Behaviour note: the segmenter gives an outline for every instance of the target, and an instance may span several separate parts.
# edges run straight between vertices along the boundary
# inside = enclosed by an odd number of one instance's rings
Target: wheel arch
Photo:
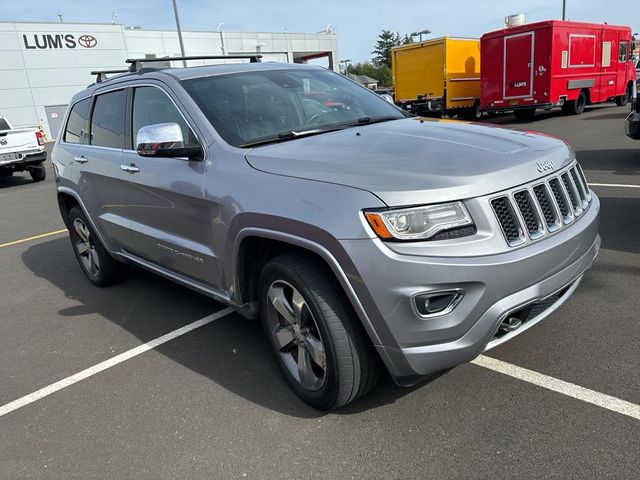
[[[315,241],[289,233],[261,228],[248,227],[240,231],[234,245],[232,261],[234,276],[231,280],[232,288],[232,296],[238,305],[247,306],[243,309],[253,315],[257,314],[257,279],[262,268],[269,260],[280,253],[295,251],[311,255],[321,260],[334,275],[346,297],[372,342],[376,346],[383,344],[380,337],[378,329],[373,324],[341,263],[329,249]]]
[[[57,194],[57,198],[60,212],[66,227],[69,228],[68,221],[69,212],[73,207],[77,206],[81,209],[88,220],[92,228],[97,235],[100,241],[110,255],[114,257],[114,255],[108,245],[95,223],[78,194],[73,190],[67,187],[58,187]]]

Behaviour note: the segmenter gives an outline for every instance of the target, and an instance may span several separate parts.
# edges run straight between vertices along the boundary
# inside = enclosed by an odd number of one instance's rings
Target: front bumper
[[[600,248],[600,238],[598,234],[599,202],[594,194],[590,208],[572,226],[542,241],[494,255],[458,257],[433,257],[398,254],[378,240],[345,240],[341,242],[353,261],[362,282],[356,282],[367,293],[358,295],[380,342],[375,346],[397,383],[409,385],[423,377],[471,360],[482,352],[524,331],[547,316],[570,296],[586,270],[590,267]],[[419,318],[412,308],[411,297],[417,293],[455,288],[465,290],[464,298],[451,313],[428,319]],[[559,292],[563,294],[550,307],[498,341],[493,339],[506,315]]]

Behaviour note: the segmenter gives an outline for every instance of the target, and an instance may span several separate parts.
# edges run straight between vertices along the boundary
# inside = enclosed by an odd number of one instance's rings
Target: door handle
[[[74,161],[78,163],[82,163],[83,164],[88,162],[88,159],[83,155],[79,155],[81,156],[74,156]]]
[[[132,163],[128,165],[124,165],[124,164],[120,166],[121,170],[125,171],[129,173],[134,173],[139,172],[139,168],[134,164]]]

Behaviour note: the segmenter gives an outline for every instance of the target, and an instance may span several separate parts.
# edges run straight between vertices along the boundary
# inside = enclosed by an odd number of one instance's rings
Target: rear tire
[[[13,170],[9,168],[0,168],[0,178],[7,178],[12,176],[13,174]]]
[[[473,106],[465,110],[464,114],[464,118],[469,121],[479,121],[482,117],[482,112],[480,108],[479,102],[476,101]]]
[[[631,92],[629,86],[625,91],[624,95],[618,96],[615,99],[616,105],[619,106],[625,106],[628,104],[631,97]]]
[[[514,110],[514,115],[518,121],[532,121],[535,115],[535,108],[526,108],[524,109]]]
[[[364,395],[372,389],[379,377],[379,359],[362,327],[328,267],[314,257],[298,254],[283,254],[271,260],[264,268],[260,277],[260,311],[262,325],[277,362],[285,377],[296,394],[306,402],[319,409],[327,410],[341,407]]]
[[[39,164],[39,165],[33,167],[29,167],[29,173],[33,181],[36,182],[44,181],[46,178],[46,172],[45,168],[43,164]]]
[[[579,115],[583,113],[585,109],[586,105],[586,96],[584,92],[585,91],[581,91],[576,100],[568,101],[563,108],[566,113],[572,115]]]
[[[96,234],[86,216],[79,206],[74,206],[69,212],[67,220],[67,224],[74,253],[83,272],[88,279],[96,286],[107,286],[116,282],[121,279],[125,268],[123,264],[115,260],[107,251]]]

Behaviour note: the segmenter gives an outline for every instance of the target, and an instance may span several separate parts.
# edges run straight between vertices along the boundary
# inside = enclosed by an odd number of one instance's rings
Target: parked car
[[[5,177],[12,176],[14,172],[28,171],[34,182],[45,180],[46,172],[44,165],[46,158],[46,153],[42,136],[40,131],[37,127],[14,128],[6,117],[0,116],[0,177]]]
[[[409,115],[372,92],[324,68],[305,65],[262,63],[204,66],[179,69],[139,69],[143,61],[132,61],[134,72],[101,81],[74,96],[53,152],[59,205],[78,263],[89,281],[102,287],[120,279],[123,263],[133,263],[234,307],[245,317],[259,317],[275,359],[293,390],[308,403],[322,409],[339,408],[372,390],[383,365],[400,385],[411,385],[432,374],[470,360],[535,325],[568,299],[599,252],[599,199],[591,192],[570,146],[553,137],[483,125],[421,119]],[[341,108],[324,108],[327,101]]]
[[[631,31],[629,27],[553,20],[522,25],[484,34],[481,39],[481,108],[487,111],[503,111],[512,110],[519,119],[531,119],[538,108],[562,107],[565,112],[571,114],[581,114],[587,105],[614,100],[620,106],[628,104],[632,86],[636,79],[635,67],[630,60]]]
[[[636,140],[640,140],[640,103],[637,98],[637,88],[634,84],[632,95],[632,106],[630,114],[627,117],[625,123],[625,132],[628,137]]]

